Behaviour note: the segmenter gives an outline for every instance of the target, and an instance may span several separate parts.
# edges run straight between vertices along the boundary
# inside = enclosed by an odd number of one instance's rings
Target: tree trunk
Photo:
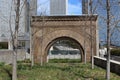
[[[34,65],[34,58],[33,49],[32,45],[33,47],[33,43],[32,39],[33,41],[33,36],[31,28],[30,29],[30,48],[31,60],[31,67],[35,66]]]
[[[13,69],[12,76],[12,80],[17,80],[17,60],[16,62],[17,58],[17,53],[14,49],[13,56],[13,67],[12,71]]]
[[[15,12],[16,10],[16,14],[15,25],[15,32],[13,36],[14,36],[13,39],[14,37],[13,42],[13,67],[12,76],[12,80],[17,80],[17,47],[18,39],[18,35],[19,21],[19,10],[20,4],[20,0],[17,0],[16,8]]]
[[[94,58],[93,51],[93,38],[92,34],[93,36],[92,30],[93,32],[92,28],[93,30],[92,24],[92,20],[91,18],[90,21],[90,28],[91,40],[91,64],[92,64],[91,68],[94,69],[94,60],[93,56]],[[90,0],[89,4],[90,6],[90,17],[92,18],[92,13],[93,15],[92,10],[92,0]]]
[[[106,73],[106,79],[109,80],[110,80],[110,1],[108,0],[106,0],[107,10],[107,63],[106,70],[107,68]]]
[[[85,39],[86,41],[86,36],[85,35],[87,34],[85,34],[86,30],[85,27],[87,26],[84,26],[84,36],[85,36],[84,39],[84,62],[86,65],[86,42]]]

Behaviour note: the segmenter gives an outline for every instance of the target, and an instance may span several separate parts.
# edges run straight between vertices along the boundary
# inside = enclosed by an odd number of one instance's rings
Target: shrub
[[[112,49],[111,51],[111,55],[120,56],[120,49]]]
[[[69,59],[65,58],[67,59],[50,59],[49,62],[52,63],[80,63],[81,62],[80,59]]]
[[[30,68],[30,60],[28,59],[24,59],[26,60],[16,62],[18,63],[18,67],[16,67],[20,70],[29,70]]]
[[[19,69],[17,70],[30,70],[31,66],[30,68],[30,64],[27,64],[19,63],[17,68]]]
[[[30,59],[24,59],[26,60],[18,61],[16,62],[18,63],[31,63]]]
[[[4,66],[6,64],[4,62],[0,62],[0,66]]]

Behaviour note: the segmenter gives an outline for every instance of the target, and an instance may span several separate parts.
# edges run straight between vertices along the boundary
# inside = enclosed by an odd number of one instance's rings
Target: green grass
[[[33,67],[31,69],[30,64],[26,63],[19,62],[18,65],[19,65],[18,68],[18,80],[105,80],[105,70],[104,70],[100,68],[95,66],[95,69],[92,70],[91,68],[91,64],[89,63],[86,64],[82,63],[48,63],[43,65],[45,66],[39,66],[41,65],[37,64]],[[0,66],[0,80],[11,80],[11,65],[2,65],[4,66]],[[111,80],[119,80],[120,78],[120,76],[117,75],[113,73],[111,73]]]
[[[49,59],[49,62],[52,63],[80,63],[82,61],[79,59],[71,59],[65,58],[67,59]]]
[[[2,63],[0,63],[0,80],[11,80],[11,75],[12,77],[11,73],[12,71],[11,70],[11,66],[9,65],[5,65]]]

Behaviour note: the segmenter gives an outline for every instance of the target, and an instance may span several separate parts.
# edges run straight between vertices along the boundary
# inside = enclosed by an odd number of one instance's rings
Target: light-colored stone
[[[96,55],[98,51],[97,52],[98,47],[97,43],[98,39],[97,20],[97,15],[90,16],[88,15],[82,15],[80,16],[41,16],[43,17],[37,16],[33,16],[32,19],[31,28],[33,36],[32,37],[33,44],[31,49],[34,54],[34,60],[39,63],[41,59],[40,60],[41,56],[40,58],[41,55],[46,63],[47,60],[47,57],[48,51],[51,46],[56,40],[64,37],[73,39],[78,42],[80,46],[80,50],[82,51],[82,61],[84,61],[84,52],[86,52],[87,56],[87,61],[90,61],[91,53],[91,35],[90,30],[91,26],[90,26],[92,22],[92,31],[93,49],[94,55]],[[86,43],[87,44],[84,44],[84,39]],[[85,45],[85,49],[84,50],[84,45]],[[91,19],[91,23],[90,21]]]
[[[13,60],[12,61],[13,57],[13,51],[11,50],[0,50],[0,62],[4,62],[6,64],[11,64]],[[29,58],[31,57],[29,53],[28,53],[23,49],[19,49],[17,52],[17,60],[20,61],[27,59],[31,59]]]

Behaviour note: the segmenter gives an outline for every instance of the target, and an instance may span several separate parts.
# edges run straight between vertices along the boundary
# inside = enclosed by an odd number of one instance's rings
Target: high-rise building
[[[82,14],[88,14],[89,10],[88,12],[89,8],[88,10],[89,7],[88,4],[88,0],[82,0]]]
[[[11,49],[11,41],[10,26],[11,26],[13,32],[14,32],[15,24],[15,9],[14,0],[0,0],[0,48],[7,49],[5,48]],[[24,44],[26,40],[29,40],[29,34],[30,20],[30,16],[35,15],[36,15],[37,9],[37,0],[20,0],[20,14],[19,27],[19,31],[18,38],[20,42],[20,46],[25,46],[21,44]]]
[[[30,10],[30,16],[33,16],[37,15],[37,0],[28,0],[29,2],[30,8],[29,6]]]
[[[66,15],[67,13],[68,4],[68,0],[50,0],[50,15]]]

